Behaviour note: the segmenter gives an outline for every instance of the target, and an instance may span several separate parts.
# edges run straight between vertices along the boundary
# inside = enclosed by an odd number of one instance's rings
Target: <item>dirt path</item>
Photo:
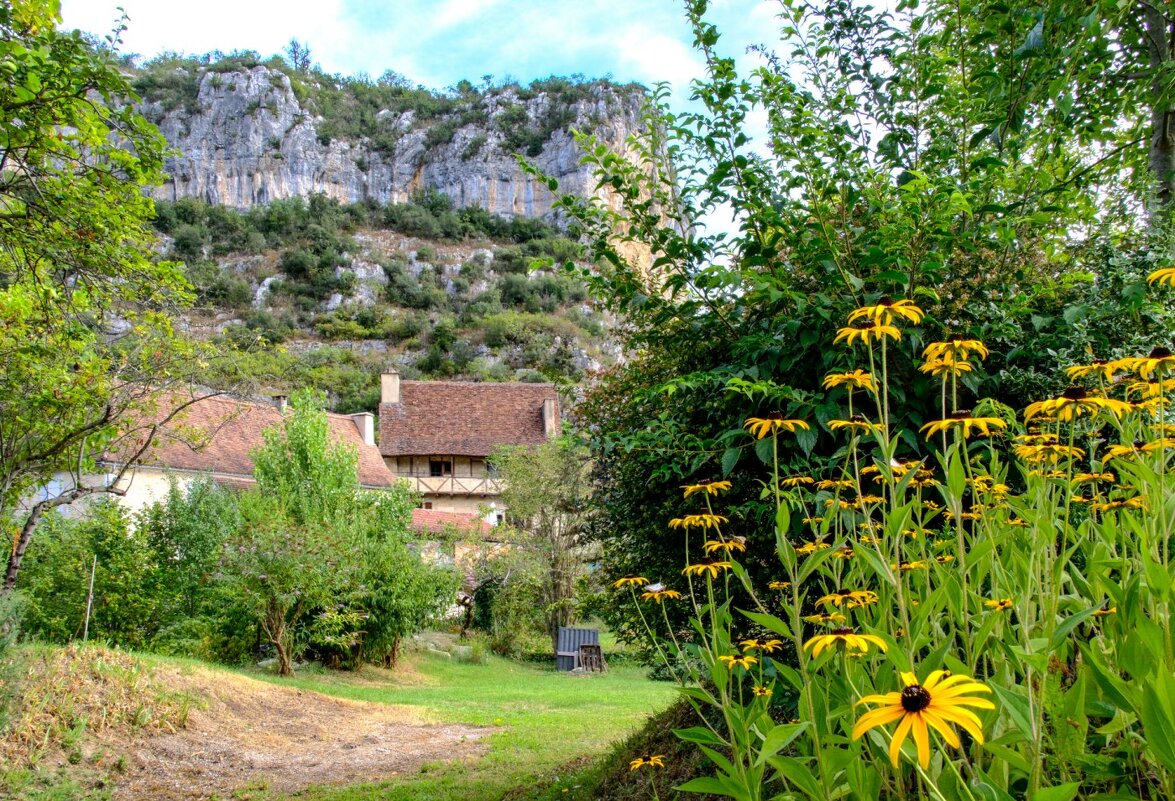
[[[230,797],[235,789],[252,788],[292,792],[317,784],[343,784],[371,781],[417,771],[424,762],[479,757],[488,748],[482,739],[495,729],[429,722],[417,708],[347,701],[233,675],[198,670],[185,674],[178,671],[166,677],[167,685],[205,699],[202,708],[192,708],[186,727],[173,734],[152,734],[130,748],[124,778],[117,779],[116,801],[194,801],[215,796]]]

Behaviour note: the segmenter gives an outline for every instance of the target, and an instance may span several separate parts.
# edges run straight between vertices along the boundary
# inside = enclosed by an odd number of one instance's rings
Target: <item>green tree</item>
[[[151,258],[152,237],[147,226],[153,205],[141,190],[162,180],[163,138],[134,110],[134,97],[110,50],[91,46],[79,34],[57,31],[58,4],[52,0],[5,0],[0,3],[0,246],[0,522],[13,535],[3,589],[10,592],[40,516],[50,509],[109,488],[81,481],[103,449],[115,447],[124,454],[125,471],[147,448],[159,421],[174,411],[154,408],[153,393],[191,374],[202,362],[194,347],[179,342],[170,324],[176,310],[190,301],[189,289],[176,264]],[[18,505],[32,488],[46,486],[55,473],[72,473],[60,490],[26,508]],[[117,44],[117,30],[107,45]]]
[[[507,539],[511,546],[531,554],[539,569],[539,603],[553,650],[557,647],[558,628],[574,622],[576,609],[574,592],[577,578],[583,573],[588,555],[584,548],[591,489],[590,466],[585,449],[572,438],[562,437],[537,446],[510,446],[497,449],[491,459],[503,482],[501,501],[505,508],[509,527],[515,530],[515,535]]]

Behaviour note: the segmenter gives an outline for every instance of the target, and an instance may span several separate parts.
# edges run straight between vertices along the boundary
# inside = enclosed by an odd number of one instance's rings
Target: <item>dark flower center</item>
[[[833,629],[831,633],[834,635],[841,636],[849,635],[854,633],[853,629],[849,627],[840,627]]]
[[[893,305],[894,303],[893,299],[887,295],[879,298],[876,305],[888,307]]]
[[[1095,366],[1101,366],[1107,364],[1107,360],[1103,359],[1095,359],[1090,363]]]
[[[1067,400],[1078,401],[1085,399],[1087,396],[1087,392],[1084,388],[1077,386],[1070,386],[1061,393],[1060,397]]]
[[[1157,359],[1170,358],[1173,354],[1167,347],[1158,346],[1151,351],[1148,358]]]
[[[970,418],[972,414],[972,410],[968,409],[960,409],[950,413],[949,418],[956,420],[964,420]]]
[[[932,698],[930,693],[920,685],[909,685],[903,689],[900,695],[900,702],[903,709],[907,712],[912,713],[916,713],[925,709],[930,705]]]
[[[864,424],[869,422],[863,415],[857,414],[853,414],[850,419],[851,422]]]
[[[876,324],[872,321],[864,321],[859,324],[859,328],[862,330],[870,330],[876,327]]]
[[[1141,440],[1137,440],[1132,443],[1132,447],[1136,450],[1142,450],[1147,443]]]
[[[837,591],[836,590],[836,594],[842,597],[849,597],[853,594],[853,590],[842,589]]]

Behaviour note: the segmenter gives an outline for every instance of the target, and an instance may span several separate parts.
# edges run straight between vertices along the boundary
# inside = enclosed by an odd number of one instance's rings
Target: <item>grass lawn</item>
[[[388,681],[373,682],[370,677],[323,671],[305,672],[289,680],[249,671],[251,677],[348,699],[422,707],[436,721],[502,727],[501,731],[486,738],[491,750],[485,757],[460,763],[428,765],[416,775],[368,785],[310,789],[296,797],[316,801],[434,801],[491,801],[515,789],[511,799],[527,798],[525,788],[554,783],[560,793],[558,769],[579,758],[598,755],[641,724],[648,715],[664,708],[675,694],[671,684],[647,681],[644,669],[620,665],[593,676],[574,677],[532,665],[515,663],[491,657],[484,665],[453,662],[429,655],[410,655],[403,676],[379,671]]]

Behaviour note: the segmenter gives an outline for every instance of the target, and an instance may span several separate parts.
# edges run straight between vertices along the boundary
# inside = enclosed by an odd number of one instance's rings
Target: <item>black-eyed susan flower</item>
[[[1168,267],[1166,268],[1161,268],[1149,274],[1146,281],[1150,284],[1166,284],[1169,286],[1175,286],[1175,267]]]
[[[780,478],[780,485],[789,488],[794,488],[801,485],[810,485],[814,483],[814,480],[810,476],[802,475]]]
[[[802,519],[802,523],[813,525],[821,523],[825,520],[823,516],[814,516],[812,517],[806,517]]]
[[[786,431],[793,434],[798,430],[810,430],[809,424],[802,420],[784,418],[781,414],[773,413],[763,417],[751,417],[745,421],[744,426],[755,438],[760,439],[776,434],[781,431]]]
[[[1064,459],[1080,459],[1084,457],[1084,451],[1077,447],[1065,445],[1055,442],[1038,444],[1030,444],[1026,443],[1015,445],[1013,449],[1016,455],[1025,462],[1031,464],[1055,464]]]
[[[630,772],[646,767],[653,768],[665,768],[664,755],[653,755],[646,758],[636,758],[630,762]]]
[[[1109,601],[1106,601],[1097,609],[1093,612],[1093,616],[1098,617],[1116,614],[1117,610],[1116,606],[1110,606]]]
[[[921,685],[914,673],[901,673],[903,687],[901,691],[865,696],[856,703],[880,705],[860,717],[853,728],[852,737],[857,740],[873,727],[899,722],[891,740],[889,755],[895,770],[899,764],[902,745],[911,732],[916,745],[918,762],[924,770],[930,762],[929,729],[933,728],[951,747],[960,748],[961,743],[951,724],[964,728],[980,745],[984,742],[981,721],[971,709],[994,709],[994,703],[984,698],[977,697],[976,693],[990,693],[991,689],[966,675],[950,675],[947,671],[939,670],[931,673]]]
[[[851,480],[829,480],[820,480],[816,485],[817,489],[824,490],[845,490],[855,488],[855,483]]]
[[[903,321],[917,324],[921,322],[925,313],[909,299],[892,300],[891,298],[883,296],[875,304],[859,308],[850,313],[848,317],[848,322],[868,321],[880,325],[889,325],[896,321]]]
[[[1013,609],[1014,604],[1012,598],[1002,598],[1000,599],[991,599],[984,602],[985,606],[996,611],[1007,611]]]
[[[957,377],[972,371],[973,367],[969,361],[947,358],[927,361],[918,367],[919,371],[941,378],[953,376]]]
[[[1029,404],[1025,412],[1025,422],[1038,418],[1068,422],[1082,416],[1093,416],[1104,410],[1116,417],[1126,414],[1132,409],[1126,402],[1090,393],[1082,387],[1072,386],[1054,398]]]
[[[875,592],[867,590],[858,590],[840,589],[819,598],[815,603],[820,604],[829,604],[838,607],[843,604],[848,607],[861,606],[877,602],[878,597]]]
[[[707,513],[687,515],[680,518],[671,519],[668,524],[670,528],[699,528],[706,530],[713,528],[717,528],[729,522],[728,518],[724,516]]]
[[[802,619],[807,622],[818,623],[844,623],[847,619],[843,614],[837,613],[818,613],[805,616]]]
[[[949,340],[931,343],[923,350],[923,358],[928,361],[950,359],[957,361],[969,360],[973,354],[982,360],[988,358],[989,352],[985,345],[978,339],[951,338]]]
[[[1146,499],[1140,496],[1127,499],[1117,499],[1108,501],[1101,503],[1093,503],[1092,508],[1096,511],[1101,512],[1114,511],[1126,509],[1137,510],[1147,509]]]
[[[641,596],[641,600],[661,603],[667,599],[680,599],[682,596],[679,591],[668,589],[661,583],[656,583],[644,587],[644,591]]]
[[[631,586],[642,586],[648,584],[649,580],[647,577],[633,574],[630,574],[614,581],[612,586],[617,589],[620,589]]]
[[[849,372],[828,374],[823,381],[823,388],[830,389],[843,386],[851,389],[862,389],[875,392],[877,388],[876,380],[872,373],[859,369]]]
[[[851,559],[854,555],[854,549],[850,546],[845,545],[839,548],[833,553],[833,557],[839,559]]]
[[[750,655],[738,654],[733,655],[722,655],[718,657],[718,660],[726,665],[729,670],[735,667],[740,667],[744,669],[749,669],[760,661],[755,657]]]
[[[705,542],[703,546],[706,555],[711,555],[717,551],[721,551],[727,554],[731,553],[732,551],[745,552],[746,548],[746,537],[732,537],[724,540],[713,540]]]
[[[727,491],[731,488],[732,484],[730,480],[708,480],[692,484],[682,486],[683,491],[683,497],[687,498],[691,495],[697,493],[704,493],[709,496],[715,496],[722,492]]]
[[[803,644],[803,649],[812,651],[811,655],[813,659],[818,658],[823,651],[832,646],[840,645],[848,651],[854,650],[863,652],[867,652],[871,643],[883,652],[887,650],[887,643],[876,635],[856,633],[851,627],[840,627],[827,633],[814,636]]]
[[[864,323],[857,327],[850,326],[839,329],[834,339],[834,344],[844,343],[851,346],[857,342],[866,345],[879,342],[888,337],[896,341],[901,337],[900,331],[894,325],[881,325],[873,323]]]
[[[1100,483],[1113,483],[1117,480],[1114,474],[1110,472],[1101,472],[1097,473],[1079,473],[1073,476],[1072,483],[1076,485]]]
[[[783,644],[781,640],[772,638],[763,640],[755,639],[750,639],[744,640],[739,643],[744,652],[751,651],[758,651],[770,654],[782,649]]]
[[[782,591],[787,589],[791,586],[791,582],[785,581],[774,580],[768,583],[768,588],[773,591]]]
[[[929,439],[936,435],[954,430],[960,430],[964,438],[970,438],[973,430],[984,436],[991,436],[991,429],[1001,430],[1007,428],[1007,423],[1003,419],[992,417],[973,417],[971,410],[959,410],[952,413],[945,419],[931,422],[922,426],[920,430]]]
[[[720,573],[731,568],[731,562],[727,561],[719,561],[710,560],[687,566],[682,572],[684,575],[707,576],[716,579]]]
[[[817,551],[829,548],[830,544],[822,542],[809,542],[795,549],[797,554],[808,555]]]
[[[946,564],[955,560],[955,557],[952,555],[940,555],[935,557],[935,561],[940,564]]]
[[[870,421],[862,415],[854,415],[848,419],[834,419],[827,422],[828,428],[832,431],[837,431],[846,430],[854,434],[875,434],[882,431],[882,425]]]
[[[1141,378],[1146,379],[1155,374],[1164,375],[1170,373],[1175,366],[1175,355],[1167,347],[1157,346],[1145,357],[1118,359],[1118,364],[1137,373]]]
[[[919,560],[903,560],[897,563],[891,563],[891,568],[896,569],[903,572],[907,572],[915,570],[927,570],[929,566],[926,562]]]
[[[756,685],[752,689],[753,695],[757,697],[770,697],[774,694],[772,688],[766,686]]]
[[[1097,359],[1088,364],[1068,366],[1064,370],[1068,378],[1072,381],[1083,378],[1096,377],[1107,383],[1113,382],[1115,374],[1122,368],[1117,361],[1110,361],[1102,359]]]

